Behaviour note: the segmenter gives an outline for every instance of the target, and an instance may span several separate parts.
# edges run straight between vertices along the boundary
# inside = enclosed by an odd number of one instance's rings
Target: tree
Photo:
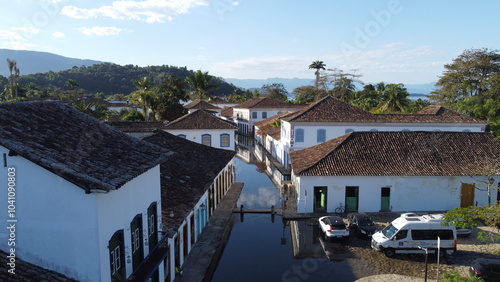
[[[143,114],[147,120],[149,115],[149,111],[151,102],[152,89],[152,82],[147,77],[143,77],[138,80],[134,80],[133,83],[137,88],[137,90],[130,94],[130,102],[137,105],[141,107]]]
[[[489,129],[495,136],[500,137],[500,51],[484,48],[482,49],[470,49],[466,50],[449,64],[445,65],[445,71],[436,84],[439,88],[431,94],[430,98],[440,103],[449,108],[474,117],[488,121],[490,124]]]
[[[207,72],[202,72],[200,69],[190,76],[186,77],[186,81],[191,89],[192,91],[192,99],[201,99],[199,100],[207,99],[211,100],[213,97],[211,91],[219,86],[213,82],[214,78]]]
[[[315,101],[315,96],[316,98],[318,90],[316,87],[312,86],[300,86],[302,87],[298,87],[293,90],[293,93],[295,97],[294,102],[298,104],[308,104],[314,101]]]
[[[182,79],[178,78],[173,75],[168,75],[170,76],[165,77],[162,83],[160,84],[155,92],[155,101],[153,109],[156,114],[156,119],[161,120],[167,120],[171,121],[183,115],[187,112],[185,108],[181,105],[180,101],[189,99],[187,93],[185,89],[185,83]]]
[[[126,114],[126,116],[121,120],[126,121],[144,121],[145,119],[142,113],[136,110],[133,110]]]
[[[359,79],[361,75],[356,74],[354,69],[351,74],[339,69],[329,69],[327,70],[333,72],[328,74],[327,73],[326,77],[329,82],[333,84],[333,89],[330,91],[332,96],[346,102],[351,100],[352,94],[356,89],[355,83],[363,83]]]
[[[285,87],[282,83],[275,83],[271,84],[266,84],[261,87],[262,89],[262,95],[272,99],[281,101],[285,102],[288,101],[288,93]]]
[[[320,74],[320,70],[325,70],[326,65],[325,65],[323,61],[316,60],[318,61],[314,61],[309,65],[309,69],[315,69],[315,75],[316,77],[315,82],[315,86],[317,90],[319,86]]]
[[[466,49],[463,53],[453,60],[452,64],[445,64],[445,71],[436,84],[440,88],[432,93],[431,98],[437,101],[442,102],[448,105],[452,104],[464,98],[474,96],[484,97],[484,93],[488,91],[491,86],[489,82],[490,78],[495,74],[500,74],[500,54],[495,50],[484,49]]]
[[[13,99],[17,98],[18,94],[18,87],[17,80],[20,74],[20,71],[15,60],[11,60],[7,57],[7,62],[10,74],[9,78],[10,86],[10,92],[11,99]]]
[[[409,99],[409,94],[403,84],[390,84],[385,86],[384,92],[384,96],[382,98],[382,103],[379,108],[383,111],[400,112],[404,112],[408,108],[410,100]]]

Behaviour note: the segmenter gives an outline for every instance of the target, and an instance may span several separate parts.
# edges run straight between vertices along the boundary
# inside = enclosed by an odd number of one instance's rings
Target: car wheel
[[[395,253],[394,249],[390,248],[388,248],[384,250],[384,254],[388,257],[390,258],[394,257]]]

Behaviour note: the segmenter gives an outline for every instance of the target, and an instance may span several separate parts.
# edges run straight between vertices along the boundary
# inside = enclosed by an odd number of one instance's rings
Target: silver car
[[[325,235],[325,239],[330,239],[337,238],[341,239],[348,240],[349,236],[349,229],[344,222],[341,217],[337,216],[324,216],[319,218],[319,224],[322,231]]]

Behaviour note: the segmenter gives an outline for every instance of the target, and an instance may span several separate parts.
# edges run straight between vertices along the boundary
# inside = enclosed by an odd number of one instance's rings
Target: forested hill
[[[68,89],[67,85],[68,80],[74,80],[77,84],[77,88],[86,93],[93,94],[101,92],[106,95],[121,94],[127,95],[136,90],[133,81],[147,76],[155,85],[159,84],[163,79],[169,75],[173,75],[184,80],[186,76],[191,76],[194,72],[184,67],[178,67],[165,65],[141,67],[132,65],[127,65],[123,66],[109,63],[103,63],[90,66],[73,67],[72,69],[55,72],[51,71],[44,73],[39,73],[26,75],[22,75],[18,81],[21,85],[26,85],[29,83],[33,83],[42,88],[49,88]],[[213,91],[215,96],[228,95],[232,93],[237,87],[224,81],[222,78],[215,78],[214,81],[219,87]]]
[[[17,66],[20,70],[21,75],[46,72],[50,70],[54,71],[58,71],[72,68],[74,66],[90,66],[94,64],[105,63],[101,61],[84,59],[70,58],[55,54],[46,52],[32,51],[22,50],[0,49],[0,75],[7,77],[9,74],[9,69],[5,59],[13,60],[17,62]]]

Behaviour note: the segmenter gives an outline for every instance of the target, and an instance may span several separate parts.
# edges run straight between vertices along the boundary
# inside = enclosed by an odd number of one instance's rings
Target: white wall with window
[[[112,268],[109,247],[110,240],[117,231],[123,230],[124,260],[125,276],[130,275],[132,271],[132,264],[128,262],[126,250],[131,248],[130,223],[137,214],[143,214],[143,222],[147,222],[147,210],[153,201],[161,206],[159,166],[154,167],[125,184],[120,189],[105,193],[95,192],[88,194],[81,188],[20,156],[7,157],[8,166],[0,169],[0,182],[7,183],[7,167],[15,167],[18,180],[16,194],[19,204],[15,214],[20,221],[16,229],[16,255],[27,262],[56,271],[80,281],[110,281]],[[1,232],[0,237],[0,248],[4,251],[8,250],[6,232]],[[0,219],[7,223],[7,212],[0,214]],[[10,152],[0,145],[0,156]],[[0,190],[3,194],[7,195],[6,184]],[[144,246],[144,255],[148,255],[148,249]],[[147,230],[143,230],[145,239]],[[159,276],[163,279],[163,270]],[[161,219],[157,221],[160,226]]]
[[[181,135],[184,138],[193,142],[217,148],[225,149],[230,150],[235,150],[235,139],[236,129],[199,129],[195,130],[181,129],[172,130],[170,129],[166,131],[174,135],[179,136]]]
[[[339,205],[346,206],[346,187],[355,187],[359,188],[357,203],[359,212],[379,212],[384,204],[382,200],[382,188],[390,188],[389,209],[395,212],[410,211],[422,211],[449,210],[460,206],[462,184],[475,182],[476,188],[474,192],[474,203],[485,206],[488,202],[485,180],[477,176],[477,181],[473,181],[469,176],[320,176],[301,176],[291,175],[297,194],[297,213],[310,213],[314,211],[315,205],[315,199],[314,187],[327,186],[327,197],[326,212],[334,212]],[[496,188],[492,194],[491,202],[496,201]]]

